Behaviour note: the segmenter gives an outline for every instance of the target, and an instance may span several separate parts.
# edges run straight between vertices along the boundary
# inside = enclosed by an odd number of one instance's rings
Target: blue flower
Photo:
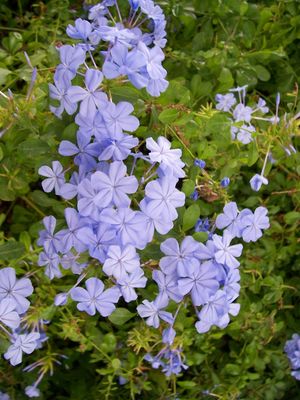
[[[127,47],[118,42],[113,47],[110,53],[110,57],[104,62],[103,67],[103,73],[106,78],[111,79],[117,78],[121,75],[127,75],[130,82],[136,87],[140,89],[144,87],[148,84],[148,78],[143,74],[141,69],[146,65],[146,59],[144,55],[140,50],[134,49],[129,52]]]
[[[209,262],[204,262],[202,265],[198,260],[197,263],[193,263],[193,267],[187,276],[183,277],[178,280],[178,285],[179,293],[183,296],[191,292],[192,301],[195,306],[199,306],[205,304],[212,295],[215,294],[219,287],[219,284],[216,278],[217,272],[216,268]]]
[[[58,244],[57,239],[54,233],[56,225],[56,221],[55,217],[51,216],[44,217],[43,222],[45,228],[46,229],[39,232],[39,238],[37,242],[38,246],[43,246],[46,252],[51,253],[57,253],[58,249]]]
[[[255,130],[254,126],[250,125],[246,125],[244,124],[239,128],[237,128],[236,133],[236,137],[240,142],[244,144],[248,144],[253,140],[252,135],[253,132],[255,132]]]
[[[199,321],[195,325],[198,333],[204,333],[208,332],[213,325],[215,325],[222,329],[227,326],[230,320],[229,313],[235,317],[238,313],[240,308],[240,304],[230,304],[235,299],[229,299],[225,291],[219,289],[209,300],[203,307],[199,313]]]
[[[148,210],[153,213],[154,218],[155,217],[165,213],[167,219],[172,220],[176,219],[178,215],[176,209],[176,208],[184,205],[185,199],[185,194],[176,189],[177,178],[165,177],[157,180],[149,182],[146,186],[145,191],[148,201]]]
[[[194,165],[200,168],[200,169],[204,169],[206,165],[206,162],[202,160],[198,159],[195,159],[194,161]]]
[[[241,237],[241,229],[242,227],[240,223],[239,215],[239,211],[235,202],[229,202],[229,203],[225,205],[223,209],[223,213],[219,214],[216,219],[216,226],[218,229],[222,229],[226,228],[231,234],[234,237]]]
[[[74,39],[79,39],[84,41],[88,41],[87,40],[92,31],[92,25],[87,21],[80,18],[79,18],[75,20],[75,27],[69,24],[65,32],[69,35],[68,36]]]
[[[55,306],[62,306],[67,304],[68,297],[68,293],[60,293],[56,295],[54,301]]]
[[[76,75],[78,67],[83,64],[85,60],[86,52],[80,47],[76,47],[68,45],[64,45],[58,48],[60,54],[61,64],[57,67],[56,72],[56,78],[60,81],[61,79],[65,82],[66,86],[70,86],[70,82]]]
[[[262,184],[267,185],[268,185],[268,179],[261,175],[257,174],[253,176],[250,181],[250,185],[253,191],[259,191],[262,185]]]
[[[196,258],[195,260],[196,254],[200,249],[199,242],[198,242],[190,236],[186,236],[179,247],[177,240],[173,238],[169,238],[162,242],[160,246],[161,251],[167,256],[161,258],[159,263],[160,267],[164,273],[168,275],[176,273],[180,276],[188,276],[193,269],[193,262],[197,262]]]
[[[240,264],[235,257],[239,257],[241,255],[243,247],[241,244],[232,245],[230,246],[231,240],[232,242],[233,237],[229,231],[225,230],[223,233],[223,237],[215,234],[213,236],[213,242],[215,246],[216,250],[215,254],[215,258],[218,263],[225,265],[230,268],[237,268]]]
[[[127,194],[135,193],[138,187],[138,182],[135,176],[126,176],[127,169],[124,163],[120,161],[115,161],[110,164],[108,175],[100,171],[94,173],[91,178],[93,186],[97,192],[94,202],[101,204],[101,207],[104,208],[108,206],[112,203],[118,207],[126,207],[130,205],[130,200]]]
[[[131,135],[124,134],[120,134],[115,138],[105,138],[101,143],[105,146],[98,158],[101,161],[105,161],[111,159],[118,161],[123,161],[128,157],[130,153],[132,148],[136,147],[139,143],[137,138],[136,138]]]
[[[174,330],[172,326],[169,327],[163,330],[162,335],[162,342],[169,345],[172,345],[174,341],[176,335],[176,331]]]
[[[77,108],[77,105],[71,102],[70,98],[68,95],[68,90],[72,83],[66,82],[58,76],[54,75],[54,81],[55,85],[49,84],[50,99],[58,100],[60,103],[59,107],[50,106],[50,110],[60,119],[64,110],[70,115],[74,114]]]
[[[25,394],[29,397],[31,398],[38,397],[41,395],[40,390],[34,385],[30,385],[32,386],[27,386],[25,389]]]
[[[229,186],[230,182],[230,178],[229,177],[226,177],[222,178],[222,179],[220,183],[221,187],[225,188]]]
[[[16,306],[15,302],[8,298],[5,298],[0,301],[0,322],[12,329],[17,329],[20,324],[20,318],[18,314],[15,310]]]
[[[219,110],[227,112],[231,110],[231,109],[236,103],[236,99],[233,93],[229,93],[224,95],[218,94],[216,95],[215,99],[217,102],[216,109]]]
[[[248,123],[251,121],[253,110],[252,108],[239,103],[235,108],[233,112],[233,116],[236,122],[238,122],[243,121]]]
[[[15,269],[10,267],[0,269],[0,300],[7,299],[11,301],[11,303],[15,305],[15,309],[18,314],[23,314],[28,310],[30,303],[26,297],[30,296],[33,292],[33,287],[31,283],[30,279],[26,278],[17,279]]]
[[[257,110],[261,111],[264,114],[269,112],[269,109],[266,105],[266,101],[261,98],[259,98],[257,105]]]
[[[147,279],[144,275],[144,271],[140,268],[136,268],[132,273],[128,274],[125,276],[118,279],[118,286],[121,292],[123,297],[126,302],[130,302],[136,300],[138,296],[134,289],[137,288],[144,288],[146,285]]]
[[[110,276],[114,276],[118,282],[120,278],[124,278],[127,274],[133,272],[140,267],[140,263],[138,253],[137,255],[136,250],[133,246],[129,245],[123,248],[115,245],[111,245],[108,249],[105,261],[103,265],[103,272]]]
[[[90,315],[95,315],[97,310],[100,314],[105,317],[110,315],[115,309],[115,305],[118,301],[120,296],[120,290],[116,286],[108,289],[104,290],[104,285],[102,281],[97,278],[93,277],[86,281],[86,289],[79,287],[72,288],[70,293],[73,300],[78,302],[77,307],[79,311],[84,311]]]
[[[196,223],[195,226],[195,232],[209,232],[210,227],[210,223],[208,218],[203,219],[199,218]]]
[[[160,324],[160,318],[170,324],[174,323],[173,322],[173,317],[171,313],[162,310],[167,306],[169,301],[167,296],[163,296],[159,295],[154,301],[150,302],[148,300],[144,300],[142,304],[137,307],[138,314],[143,318],[146,318],[146,324],[153,327],[158,328]]]
[[[149,207],[148,203],[146,199],[143,199],[140,203],[140,208],[145,221],[144,230],[145,237],[147,237],[147,242],[151,242],[153,238],[155,230],[159,233],[163,235],[167,234],[173,227],[173,223],[172,221],[167,219],[163,214],[159,216],[154,217]]]
[[[178,178],[182,178],[186,175],[182,168],[186,165],[181,161],[182,151],[179,149],[171,149],[171,143],[164,137],[160,136],[157,140],[157,144],[153,138],[146,138],[146,146],[149,151],[150,149],[149,157],[151,161],[155,163],[158,162],[162,166],[167,166],[168,170],[174,177]]]
[[[59,278],[63,275],[62,274],[59,268],[60,259],[59,255],[55,253],[41,252],[39,255],[38,261],[38,265],[41,266],[45,266],[45,275],[49,277],[51,280],[55,277]]]
[[[67,93],[69,98],[72,103],[76,103],[81,102],[80,108],[80,112],[83,116],[87,116],[94,117],[97,111],[97,108],[101,109],[106,107],[108,102],[106,94],[99,90],[98,89],[103,79],[103,75],[100,71],[92,69],[88,69],[85,74],[85,78],[86,90],[79,86],[72,86],[68,89]]]
[[[94,232],[91,227],[86,226],[81,229],[79,233],[82,242],[88,246],[91,257],[98,259],[102,263],[104,263],[109,245],[114,243],[114,240],[116,236],[116,230],[111,226],[105,223],[100,223],[102,224],[98,224],[96,231]]]
[[[60,162],[58,161],[53,161],[52,164],[52,170],[51,168],[47,166],[43,166],[39,168],[38,173],[42,176],[47,178],[43,180],[42,185],[44,191],[48,193],[55,189],[55,194],[58,195],[60,194],[60,187],[64,184],[65,180],[64,177],[63,168]]]
[[[84,134],[79,130],[77,133],[77,142],[78,146],[69,141],[65,140],[61,141],[58,151],[60,155],[67,156],[73,156],[75,155],[74,159],[74,163],[79,166],[79,171],[82,172],[89,171],[95,168],[96,164],[95,157],[98,157],[101,147],[99,143],[90,143],[90,138]]]
[[[243,225],[242,237],[245,242],[257,241],[262,235],[262,230],[268,229],[270,225],[268,215],[267,217],[268,210],[264,207],[258,207],[253,214],[249,209],[241,215],[241,222]]]
[[[122,207],[117,210],[111,208],[107,208],[102,211],[99,218],[100,222],[104,222],[111,225],[116,231],[116,241],[124,245],[130,244],[139,249],[143,249],[147,243],[147,239],[145,231],[144,233],[145,220],[145,216],[141,213],[136,212],[126,207]]]
[[[300,336],[297,334],[293,334],[292,339],[287,341],[285,345],[284,350],[287,355],[289,359],[292,370],[291,375],[296,378],[294,379],[300,380]]]
[[[123,101],[116,104],[109,102],[106,108],[102,112],[103,119],[107,129],[112,138],[117,138],[119,134],[121,134],[125,131],[134,132],[139,126],[139,120],[134,116],[129,114],[133,113],[134,107],[130,103]]]
[[[176,273],[166,275],[162,272],[158,270],[154,270],[156,271],[153,271],[152,276],[153,280],[157,283],[159,290],[160,295],[166,296],[171,299],[177,303],[178,303],[183,299],[183,295],[179,293],[178,284],[178,277]]]
[[[63,253],[67,253],[73,247],[79,252],[86,251],[86,245],[82,242],[80,234],[80,230],[85,224],[79,213],[75,209],[71,208],[65,208],[65,217],[68,228],[62,230],[57,233],[57,237],[60,242],[60,246],[59,251]]]
[[[15,366],[22,362],[22,356],[23,352],[27,354],[31,354],[37,347],[38,343],[38,339],[40,338],[40,333],[36,332],[25,334],[19,334],[21,335],[14,334],[11,341],[12,345],[8,349],[4,355],[5,359],[10,361],[11,365]]]

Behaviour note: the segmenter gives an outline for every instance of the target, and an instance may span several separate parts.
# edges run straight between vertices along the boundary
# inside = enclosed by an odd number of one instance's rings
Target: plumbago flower
[[[291,368],[292,369],[291,374],[296,380],[300,380],[300,336],[297,334],[293,334],[292,339],[288,340],[285,345],[284,350],[289,360]]]
[[[41,327],[37,325],[32,332],[28,331],[28,326],[23,322],[23,318],[29,307],[31,302],[27,299],[33,292],[33,287],[30,279],[25,277],[18,279],[14,268],[10,267],[5,267],[0,270],[0,330],[7,338],[11,343],[4,353],[4,358],[9,361],[12,366],[22,363],[23,353],[30,354],[36,349],[42,347],[42,343],[45,339],[45,335]],[[45,241],[49,240],[49,235],[44,233]],[[51,235],[51,227],[49,232]]]
[[[178,208],[185,205],[185,195],[180,191],[181,181],[186,175],[181,150],[173,148],[166,136],[148,137],[143,148],[134,132],[139,129],[139,121],[134,115],[134,106],[126,101],[114,102],[114,97],[106,95],[107,80],[117,79],[119,84],[124,78],[138,89],[145,88],[152,96],[157,96],[167,88],[166,73],[162,65],[164,57],[162,49],[165,45],[165,19],[161,9],[151,0],[129,1],[129,16],[121,16],[117,1],[104,1],[89,9],[89,21],[78,19],[67,28],[67,34],[78,42],[73,46],[63,46],[59,49],[61,61],[54,75],[55,87],[63,87],[63,95],[53,97],[62,103],[53,111],[57,114],[73,111],[78,129],[76,143],[64,140],[59,146],[59,152],[62,156],[74,158],[74,163],[68,162],[71,166],[66,172],[61,165],[44,166],[39,170],[46,179],[42,184],[46,192],[53,191],[73,205],[65,209],[65,228],[58,230],[53,215],[43,219],[45,229],[41,230],[38,244],[43,247],[38,263],[50,280],[72,273],[80,275],[73,287],[55,297],[55,306],[66,306],[69,297],[76,303],[78,310],[91,316],[106,317],[113,313],[119,300],[130,303],[139,299],[139,289],[154,281],[158,287],[153,298],[139,300],[139,306],[131,305],[148,326],[155,328],[162,326],[162,350],[155,356],[148,354],[145,358],[156,368],[160,367],[167,376],[181,373],[187,366],[184,361],[183,349],[176,344],[176,318],[183,303],[192,305],[196,312],[195,327],[200,334],[206,332],[214,326],[225,328],[230,321],[230,315],[236,316],[240,306],[234,301],[238,298],[240,287],[239,260],[243,247],[237,240],[256,241],[268,225],[267,210],[260,206],[254,213],[248,209],[240,211],[235,203],[228,203],[216,221],[216,227],[225,231],[217,233],[211,231],[205,244],[188,235],[180,242],[170,233],[178,216]],[[170,236],[161,241],[160,247],[163,255],[152,274],[148,273],[142,260],[143,252],[151,242],[166,234]],[[236,118],[249,124],[254,113],[245,106],[240,105],[235,111]],[[219,109],[232,110],[236,103],[235,96],[231,94],[224,98],[219,97],[220,103]],[[97,268],[90,268],[88,263],[80,264],[79,259],[82,254],[90,257]],[[16,324],[14,309],[7,309],[12,315],[12,324]],[[215,224],[205,221],[205,231]],[[204,169],[205,163],[198,159],[197,165]],[[174,309],[174,302],[178,306],[173,315],[168,308]],[[88,274],[84,289],[80,285]],[[115,24],[115,17],[122,21]],[[136,18],[141,18],[139,25]],[[35,392],[29,387],[28,392]],[[52,86],[50,93],[55,92]],[[72,82],[76,78],[76,85]]]

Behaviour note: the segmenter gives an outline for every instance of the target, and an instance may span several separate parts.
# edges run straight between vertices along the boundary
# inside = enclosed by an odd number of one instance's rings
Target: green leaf
[[[178,385],[179,386],[185,389],[190,389],[196,386],[196,383],[192,381],[182,381],[180,382],[179,380]]]
[[[257,150],[256,144],[254,141],[249,144],[248,163],[247,161],[248,166],[251,166],[255,164],[259,157],[259,154]]]
[[[199,242],[203,243],[207,241],[208,237],[208,233],[206,232],[197,232],[193,234],[193,238]]]
[[[122,325],[135,316],[135,313],[131,313],[131,312],[124,308],[117,308],[108,318],[113,324],[118,325]]]
[[[189,179],[187,179],[183,182],[182,191],[184,192],[186,196],[190,196],[193,192],[195,188],[195,184],[193,180]]]
[[[257,74],[257,77],[262,81],[267,81],[269,80],[271,76],[269,71],[264,67],[261,65],[257,65],[254,67]]]
[[[6,82],[6,80],[9,74],[11,74],[11,71],[5,68],[0,68],[0,85],[4,85]]]
[[[17,259],[23,255],[25,251],[25,248],[23,244],[18,242],[11,241],[4,244],[0,245],[0,260],[10,260]]]
[[[189,207],[189,208],[185,210],[183,217],[183,230],[186,231],[192,228],[196,223],[200,215],[200,209],[198,205],[196,204],[194,204]]]
[[[49,147],[47,143],[38,138],[29,138],[23,142],[18,146],[18,150],[23,154],[21,155],[28,157],[29,154],[31,158],[33,158],[42,155],[48,152],[49,151]]]
[[[163,111],[159,114],[159,117],[158,117],[161,122],[165,124],[169,124],[175,121],[179,115],[179,114],[178,110],[174,109],[167,109]]]
[[[300,221],[300,212],[294,211],[290,211],[292,212],[288,212],[284,217],[285,222],[290,225],[291,225],[299,221]]]
[[[141,97],[141,92],[138,90],[130,86],[118,86],[120,87],[115,87],[111,89],[111,91],[113,98],[114,102],[125,101],[127,101],[133,103],[133,104],[137,102]]]

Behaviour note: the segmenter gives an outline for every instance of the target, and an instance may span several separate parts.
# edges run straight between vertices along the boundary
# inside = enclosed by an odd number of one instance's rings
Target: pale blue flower
[[[78,302],[77,307],[79,311],[84,311],[90,315],[95,315],[97,310],[103,317],[109,316],[115,309],[115,305],[118,301],[120,296],[120,290],[116,286],[108,289],[104,290],[104,285],[102,281],[97,278],[93,277],[86,281],[86,289],[79,287],[72,288],[70,293],[71,297],[74,301]]]
[[[167,219],[171,220],[175,220],[178,216],[176,208],[183,206],[185,201],[185,194],[176,189],[177,179],[172,177],[164,177],[154,181],[152,181],[147,184],[145,190],[148,202],[148,210],[153,213],[153,217],[165,214]]]
[[[111,245],[108,249],[105,261],[103,265],[103,272],[109,276],[113,276],[118,282],[120,278],[124,278],[127,273],[131,273],[141,266],[140,265],[139,257],[134,246],[128,245],[126,247],[122,248],[116,245]]]
[[[182,178],[186,175],[182,168],[186,165],[181,161],[182,151],[179,149],[171,149],[171,143],[164,136],[159,136],[156,143],[152,137],[146,139],[146,146],[149,151],[149,157],[152,162],[156,162],[166,166],[172,175],[177,178]]]
[[[241,237],[241,227],[239,219],[239,211],[235,202],[230,202],[225,205],[223,209],[223,213],[219,214],[217,217],[215,222],[218,229],[222,229],[226,228],[232,235],[234,237]]]
[[[34,385],[30,385],[32,386],[27,386],[25,389],[25,394],[29,397],[31,398],[40,397],[41,394],[39,389]]]
[[[97,192],[96,199],[95,197],[94,202],[100,202],[102,209],[108,206],[112,203],[118,207],[126,207],[130,205],[130,200],[127,194],[135,193],[138,187],[138,182],[135,176],[126,176],[127,168],[123,162],[119,161],[115,161],[110,164],[108,175],[100,171],[95,172],[90,179],[93,179],[93,186]]]
[[[141,213],[136,212],[126,207],[122,207],[117,210],[110,208],[104,209],[101,213],[99,219],[102,222],[112,225],[113,228],[116,229],[116,240],[120,242],[123,246],[130,244],[139,249],[143,249],[147,243],[147,239],[145,231],[144,233],[145,220],[145,216]]]
[[[62,277],[62,274],[59,268],[60,258],[58,254],[54,253],[41,252],[39,255],[38,261],[38,265],[46,267],[45,270],[45,275],[49,277],[50,281],[51,280],[55,277],[60,278]]]
[[[236,100],[235,96],[231,93],[229,93],[224,95],[218,94],[216,95],[215,99],[217,102],[216,109],[219,110],[227,112],[236,104]]]
[[[101,71],[96,70],[92,69],[87,69],[85,76],[85,81],[86,89],[84,89],[80,86],[71,86],[68,90],[67,94],[71,102],[76,103],[81,102],[80,109],[80,113],[84,116],[90,116],[90,119],[96,115],[97,109],[101,109],[106,107],[108,103],[107,97],[105,93],[98,89],[103,79],[103,75]]]
[[[170,324],[174,323],[173,322],[173,318],[172,314],[162,310],[167,306],[169,301],[167,296],[163,296],[159,295],[154,301],[150,302],[148,300],[144,300],[137,308],[138,313],[142,318],[146,318],[146,324],[153,327],[158,328],[160,324],[160,318]]]
[[[257,241],[262,235],[262,230],[268,229],[270,226],[269,219],[267,215],[268,211],[265,207],[258,207],[253,214],[249,209],[245,214],[241,216],[241,222],[243,225],[242,237],[245,242]]]
[[[199,306],[205,304],[209,300],[210,296],[214,295],[219,288],[219,284],[216,278],[217,272],[216,268],[209,262],[204,262],[202,265],[198,260],[197,263],[194,263],[189,275],[178,280],[178,289],[180,294],[184,296],[189,293],[191,293],[192,302],[195,306]]]
[[[0,300],[5,299],[9,299],[15,306],[15,308],[18,314],[23,314],[28,310],[30,303],[26,297],[30,296],[33,292],[33,287],[31,283],[30,279],[26,278],[17,279],[15,269],[10,267],[0,269]]]
[[[18,314],[15,310],[16,310],[16,305],[14,301],[9,298],[5,298],[0,301],[0,322],[12,329],[17,329],[20,324],[20,318]]]
[[[180,276],[188,276],[194,267],[193,263],[197,262],[196,258],[196,253],[200,250],[199,242],[198,242],[190,236],[186,236],[183,240],[180,246],[175,238],[169,238],[162,242],[160,246],[161,251],[167,256],[162,257],[159,263],[161,270],[166,274],[172,274],[176,273]]]
[[[73,26],[69,24],[66,30],[67,35],[72,38],[75,39],[79,39],[84,41],[88,41],[87,40],[92,31],[92,25],[87,21],[80,18],[79,18],[75,20],[75,26]]]
[[[61,64],[59,64],[56,70],[56,76],[58,80],[62,79],[66,84],[70,86],[70,82],[76,75],[78,67],[83,64],[85,60],[86,52],[80,47],[72,46],[68,45],[64,45],[58,48],[60,55]]]
[[[232,234],[229,231],[225,230],[222,237],[218,235],[214,234],[212,238],[215,246],[216,247],[215,258],[218,263],[225,265],[230,268],[236,268],[241,264],[235,259],[241,255],[243,247],[241,244],[231,245],[230,244],[233,238]]]
[[[20,364],[22,361],[22,357],[23,353],[30,354],[37,348],[38,340],[40,337],[40,333],[36,332],[25,334],[16,335],[18,334],[13,335],[12,340],[11,339],[12,345],[8,349],[4,355],[5,359],[10,361],[10,364],[14,366]]]
[[[58,195],[60,194],[60,188],[65,182],[63,170],[63,168],[60,162],[58,161],[53,161],[52,164],[52,170],[51,168],[47,166],[43,166],[39,168],[38,173],[42,176],[47,178],[43,180],[42,185],[44,191],[48,193],[55,189],[55,194]]]
[[[166,275],[162,272],[158,270],[154,270],[156,271],[153,271],[152,276],[153,280],[157,283],[159,289],[160,295],[165,295],[177,303],[179,302],[183,299],[183,295],[179,292],[178,283],[178,277],[176,273]]]
[[[134,116],[130,114],[134,111],[134,107],[128,102],[123,101],[116,104],[109,102],[106,108],[102,112],[103,119],[107,129],[112,138],[117,138],[119,134],[121,134],[125,131],[134,132],[139,126],[139,120]]]
[[[146,285],[147,279],[144,274],[143,270],[140,268],[136,268],[132,273],[128,274],[125,276],[118,279],[118,285],[122,294],[123,297],[126,302],[130,302],[136,300],[138,296],[134,289],[137,288],[144,288]]]
[[[233,116],[235,120],[235,122],[238,122],[243,121],[248,123],[251,121],[253,110],[251,107],[243,105],[244,104],[239,103],[235,108],[233,112]]]
[[[266,178],[262,175],[257,174],[253,176],[250,181],[250,185],[253,191],[259,191],[262,185],[268,185],[268,179]]]

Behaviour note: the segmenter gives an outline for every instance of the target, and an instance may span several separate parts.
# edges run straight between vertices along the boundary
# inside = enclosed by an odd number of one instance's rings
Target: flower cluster
[[[246,104],[246,93],[247,85],[242,87],[238,87],[230,90],[230,92],[224,95],[220,94],[216,94],[216,109],[230,114],[230,119],[232,123],[231,130],[231,135],[233,140],[237,140],[243,144],[248,144],[253,141],[253,134],[257,131],[252,121],[261,120],[275,124],[279,122],[278,113],[277,111],[275,116],[265,116],[269,111],[265,101],[261,98],[259,98],[258,102],[251,107]]]
[[[255,121],[265,121],[275,125],[279,122],[278,111],[280,96],[277,94],[276,105],[276,112],[275,116],[268,116],[265,114],[269,113],[269,109],[266,105],[265,99],[259,98],[257,103],[252,106],[246,105],[246,94],[247,84],[246,86],[234,88],[224,95],[220,94],[216,94],[216,109],[227,113],[230,115],[229,119],[231,122],[231,134],[232,140],[236,140],[244,145],[251,143],[257,130],[254,124]],[[268,185],[268,180],[264,175],[267,161],[270,155],[270,151],[268,150],[262,170],[260,174],[256,174],[251,178],[250,183],[252,190],[259,191],[262,185]]]
[[[8,338],[12,342],[4,354],[4,358],[9,361],[11,365],[16,366],[22,362],[23,353],[30,354],[36,349],[41,347],[43,343],[47,338],[41,326],[37,326],[30,332],[24,322],[23,324],[23,319],[30,305],[30,301],[26,298],[33,293],[33,287],[30,280],[25,277],[17,280],[15,269],[10,267],[0,269],[0,328]]]
[[[65,140],[60,143],[58,151],[60,155],[73,158],[75,168],[64,169],[60,161],[53,161],[52,167],[42,166],[38,173],[45,178],[42,183],[45,192],[54,192],[74,206],[65,208],[66,227],[59,230],[54,216],[45,217],[38,244],[43,247],[38,263],[50,279],[61,278],[65,269],[79,276],[74,286],[64,293],[59,293],[55,299],[56,306],[65,305],[70,297],[76,303],[79,310],[92,316],[98,314],[104,317],[111,315],[120,299],[128,304],[138,298],[138,288],[145,288],[149,277],[157,284],[157,296],[151,300],[144,299],[137,307],[138,314],[145,319],[147,325],[157,328],[163,323],[163,349],[154,357],[149,354],[145,357],[156,368],[161,367],[167,376],[180,373],[186,367],[181,346],[176,343],[176,318],[181,306],[191,299],[198,318],[195,327],[200,334],[206,332],[213,326],[226,327],[230,320],[229,315],[237,315],[240,306],[234,302],[239,294],[239,258],[243,245],[230,243],[237,237],[247,242],[255,241],[262,236],[262,231],[270,226],[265,207],[258,207],[253,214],[248,208],[239,212],[236,203],[228,203],[216,221],[216,227],[224,230],[222,235],[211,233],[205,245],[188,236],[179,244],[175,238],[170,237],[161,243],[162,258],[157,269],[147,276],[139,255],[153,240],[155,234],[165,235],[171,231],[178,216],[177,209],[185,204],[185,196],[177,187],[185,172],[180,149],[173,149],[167,137],[147,138],[143,148],[133,133],[139,128],[139,120],[133,115],[134,107],[127,101],[116,103],[103,90],[107,79],[127,78],[136,88],[145,88],[152,95],[158,95],[167,88],[166,73],[161,64],[164,58],[161,48],[165,45],[165,20],[161,9],[150,0],[129,1],[129,16],[124,19],[116,1],[104,1],[90,9],[89,18],[91,22],[79,19],[67,28],[68,35],[80,42],[74,46],[63,46],[59,48],[61,63],[57,68],[54,77],[55,85],[50,85],[51,97],[60,101],[59,107],[52,107],[52,111],[60,117],[64,110],[69,114],[77,113],[75,119],[78,129],[75,143]],[[82,253],[88,253],[95,268],[91,277],[89,264],[80,262]],[[174,314],[166,310],[171,302],[179,304]],[[83,85],[73,85],[74,78]],[[98,57],[102,65],[102,70],[97,66]],[[198,166],[203,169],[206,165],[201,161]],[[84,288],[80,285],[87,276]]]
[[[127,143],[125,139],[121,140],[122,126],[122,118],[124,122],[123,128],[127,131],[135,130],[135,123],[127,119],[131,109],[121,104],[117,105],[111,103],[102,89],[103,79],[128,79],[137,89],[146,88],[147,92],[153,96],[158,96],[169,86],[166,79],[167,71],[161,66],[165,56],[162,50],[166,43],[165,18],[160,6],[154,5],[152,0],[129,1],[129,15],[123,18],[116,0],[101,2],[89,10],[89,21],[78,18],[75,22],[75,26],[69,25],[67,29],[68,36],[79,41],[75,46],[64,45],[59,48],[60,62],[54,76],[54,85],[50,84],[50,97],[60,103],[58,107],[50,106],[56,116],[60,117],[64,110],[70,115],[76,112],[78,105],[80,106],[80,115],[77,122],[85,130],[85,143],[89,134],[95,134],[101,142],[119,139],[122,143],[120,152],[126,152],[132,147],[131,142]],[[72,84],[72,80],[77,76],[81,76],[85,87]],[[112,148],[101,157],[108,160],[114,152]],[[102,65],[102,72],[98,67],[95,60],[98,56]],[[106,132],[105,127],[108,123],[111,128]],[[113,17],[112,5],[117,15]],[[92,64],[92,68],[88,67],[89,60]],[[105,110],[104,114],[98,111]],[[116,121],[117,116],[121,117]]]
[[[284,350],[287,355],[289,359],[292,371],[291,374],[296,380],[300,380],[300,336],[297,334],[293,334],[292,339],[287,341],[285,345]]]
[[[165,255],[159,262],[160,270],[155,270],[152,276],[158,287],[158,294],[155,300],[151,302],[145,300],[136,308],[141,317],[146,318],[147,325],[159,328],[161,320],[168,323],[168,327],[163,330],[162,342],[166,344],[155,357],[148,353],[145,358],[155,368],[161,367],[167,376],[172,373],[177,374],[186,368],[181,355],[181,349],[177,347],[172,347],[176,334],[174,327],[177,314],[182,304],[190,297],[198,318],[195,327],[199,333],[207,333],[214,325],[222,329],[226,327],[230,321],[230,315],[236,316],[241,306],[234,301],[239,297],[240,285],[240,274],[238,268],[240,264],[237,258],[241,256],[243,248],[242,244],[230,244],[234,238],[241,238],[246,242],[254,242],[262,236],[262,231],[269,227],[269,221],[266,208],[258,207],[254,213],[247,208],[239,212],[235,202],[231,202],[225,205],[223,212],[217,217],[215,222],[216,228],[223,230],[222,236],[208,230],[209,226],[208,220],[198,222],[204,226],[203,231],[209,232],[209,237],[205,244],[197,242],[190,236],[186,236],[180,245],[175,238],[169,238],[161,244],[161,250]],[[174,316],[164,310],[171,301],[179,304]]]

